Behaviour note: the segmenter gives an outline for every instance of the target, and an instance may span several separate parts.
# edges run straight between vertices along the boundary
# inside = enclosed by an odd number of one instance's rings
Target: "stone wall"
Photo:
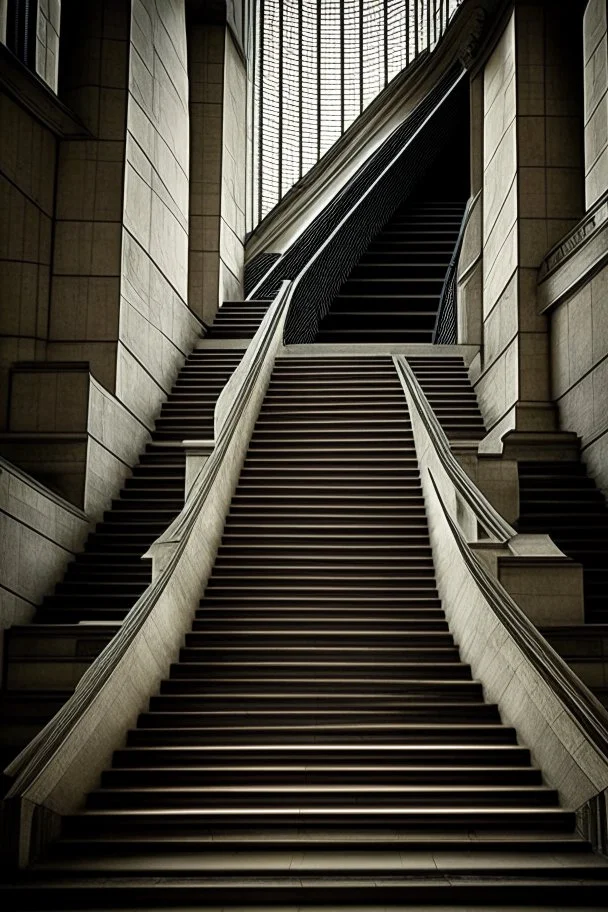
[[[64,30],[64,55],[62,59],[63,99],[80,118],[91,135],[86,139],[63,138],[59,144],[54,255],[48,357],[58,361],[88,361],[93,374],[111,391],[115,386],[119,310],[120,258],[122,221],[129,34],[128,0],[104,0],[86,5],[64,0],[68,21]]]
[[[222,127],[224,92],[225,29],[222,25],[200,24],[189,29],[188,42],[190,81],[191,150],[190,211],[189,303],[192,310],[208,325],[212,322],[219,305],[219,256],[221,205],[220,194],[222,163]]]
[[[189,121],[185,10],[184,2],[158,4],[151,0],[132,0],[123,226],[122,230],[121,283],[116,385],[116,397],[146,425],[151,425],[178,371],[201,331],[200,325],[187,306],[189,167]]]
[[[36,72],[53,90],[57,92],[58,82],[59,48],[59,39],[61,12],[61,0],[38,0],[37,30],[36,39]]]
[[[246,103],[247,91],[246,68],[230,31],[225,32],[224,91],[222,130],[222,161],[221,196],[219,298],[220,302],[240,299],[243,294],[244,243],[245,239],[247,118]]]
[[[49,312],[49,297],[56,152],[56,140],[51,131],[5,94],[0,94],[0,251],[0,384],[2,392],[0,400],[0,428],[6,428],[8,401],[8,371],[13,361],[41,359],[45,357]]]
[[[608,190],[608,62],[607,7],[606,0],[589,0],[585,13],[584,24],[585,128],[585,191],[587,209]]]
[[[189,30],[189,64],[191,91],[190,110],[192,134],[191,145],[189,303],[192,310],[208,325],[212,322],[218,307],[226,300],[239,300],[243,295],[243,276],[247,181],[247,80],[245,63],[229,29],[219,25],[199,24]]]
[[[547,251],[576,224],[584,213],[582,143],[582,83],[580,18],[553,11],[543,2],[517,3],[498,43],[484,67],[483,194],[483,304],[482,361],[476,386],[482,411],[491,435],[497,438],[512,430],[528,432],[556,430],[558,421],[550,383],[550,350],[547,317],[539,311],[537,296],[537,272]]]
[[[26,623],[31,620],[36,606],[46,593],[50,592],[63,573],[68,562],[82,545],[88,529],[87,517],[83,513],[41,487],[9,463],[0,459],[0,609],[0,631],[17,623]],[[2,648],[2,639],[0,635],[0,652]]]
[[[605,267],[575,294],[555,308],[551,314],[552,354],[552,391],[559,408],[560,424],[563,429],[576,432],[581,437],[582,455],[591,473],[608,497],[608,267]]]
[[[489,430],[508,429],[511,420],[510,415],[519,396],[516,365],[518,348],[517,333],[516,270],[517,266],[516,95],[515,15],[513,14],[484,69],[483,83],[483,195],[482,244],[483,257],[482,332],[484,351],[482,370],[476,388],[485,423]]]

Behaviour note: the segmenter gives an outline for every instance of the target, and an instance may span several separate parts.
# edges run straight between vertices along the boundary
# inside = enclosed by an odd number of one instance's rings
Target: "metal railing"
[[[442,288],[432,339],[434,344],[456,344],[458,340],[457,313],[457,294],[458,264],[462,248],[465,232],[476,202],[481,192],[468,200],[460,227],[456,244],[450,260]]]

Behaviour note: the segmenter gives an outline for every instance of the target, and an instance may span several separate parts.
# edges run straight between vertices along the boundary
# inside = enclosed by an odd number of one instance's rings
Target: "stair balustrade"
[[[59,832],[62,815],[76,809],[84,794],[92,788],[127,729],[145,707],[161,675],[166,674],[184,636],[213,564],[226,513],[283,333],[283,327],[291,292],[290,283],[285,282],[265,315],[244,356],[215,406],[215,448],[195,479],[181,513],[149,551],[155,568],[153,580],[126,616],[118,632],[83,675],[73,695],[4,772],[13,781],[3,805],[3,854],[10,865],[27,866]]]
[[[608,797],[608,712],[545,639],[528,615],[489,568],[486,554],[500,546],[521,558],[527,556],[538,574],[544,557],[547,562],[542,586],[531,594],[531,601],[540,600],[550,587],[545,575],[555,566],[567,567],[567,560],[547,536],[519,535],[498,513],[456,461],[448,441],[405,356],[392,357],[406,394],[420,469],[439,592],[463,659],[470,663],[474,674],[482,683],[487,697],[498,704],[502,718],[514,725],[522,739],[530,746],[549,783],[559,790],[563,804],[577,812],[578,829],[604,854],[608,848],[606,808]],[[568,594],[548,593],[555,610],[559,611]]]

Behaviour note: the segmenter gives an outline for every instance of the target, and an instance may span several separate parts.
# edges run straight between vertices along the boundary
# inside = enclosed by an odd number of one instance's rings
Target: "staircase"
[[[330,310],[320,325],[316,342],[360,342],[431,343],[444,279],[458,236],[466,204],[462,201],[422,199],[405,203],[371,242],[332,302]]]
[[[542,532],[550,535],[560,549],[583,567],[585,610],[585,625],[543,629],[544,635],[602,702],[608,706],[608,562],[608,509],[605,498],[588,475],[583,462],[555,461],[519,462],[520,502],[520,515],[517,526],[519,532]]]
[[[486,432],[474,389],[469,379],[467,369],[461,356],[408,356],[408,361],[419,383],[447,437],[454,443],[465,440],[470,441],[479,441],[484,437]]]
[[[477,905],[488,909],[504,905],[592,907],[608,868],[574,832],[575,814],[560,807],[556,792],[546,786],[513,728],[504,724],[459,656],[438,597],[417,461],[406,402],[390,357],[279,357],[252,438],[206,593],[175,665],[80,813],[66,819],[62,836],[51,854],[4,894],[13,908],[60,909],[159,908],[362,908]]]
[[[217,312],[213,324],[208,331],[207,338],[214,339],[251,339],[255,334],[268,308],[269,303],[268,299],[251,299],[246,301],[233,301],[225,302]]]
[[[189,355],[160,411],[152,437],[119,494],[87,540],[83,552],[76,555],[53,593],[44,599],[31,625],[11,627],[6,634],[6,668],[0,711],[3,724],[1,757],[6,763],[42,728],[68,697],[89,665],[114,635],[123,618],[151,582],[151,564],[141,558],[182,509],[184,501],[185,461],[182,439],[213,439],[214,403],[242,357],[243,350],[197,348]],[[248,339],[260,323],[269,301],[256,301],[249,312],[249,302],[227,302],[218,312],[219,333],[225,336],[224,308],[236,316],[230,322],[231,339]]]

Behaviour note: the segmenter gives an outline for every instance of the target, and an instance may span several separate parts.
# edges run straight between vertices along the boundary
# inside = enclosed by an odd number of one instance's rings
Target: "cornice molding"
[[[597,201],[593,207],[546,255],[538,271],[538,300],[540,313],[549,310],[573,294],[590,280],[595,273],[608,264],[608,192]]]

